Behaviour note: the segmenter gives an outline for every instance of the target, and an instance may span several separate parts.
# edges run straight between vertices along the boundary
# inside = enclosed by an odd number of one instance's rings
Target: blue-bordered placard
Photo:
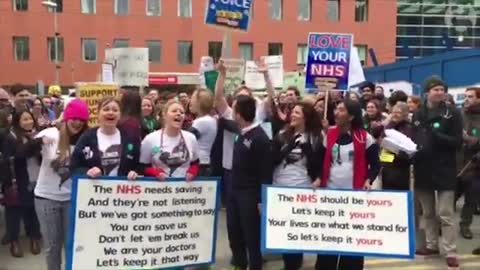
[[[253,9],[253,0],[206,0],[205,21],[206,24],[220,27],[228,29],[243,31],[248,31],[249,26],[250,22],[251,13],[251,9]]]
[[[374,191],[327,189],[318,189],[295,187],[285,187],[265,185],[262,188],[261,231],[261,247],[263,253],[297,253],[376,257],[410,259],[415,258],[415,230],[412,191]],[[357,199],[357,204],[352,204],[353,197]],[[345,241],[349,236],[352,244]],[[339,211],[343,211],[344,216],[339,216]],[[288,198],[282,197],[278,194],[286,195]],[[358,200],[364,200],[362,205]],[[334,203],[333,198],[339,199]],[[372,223],[376,226],[369,227]]]
[[[88,260],[94,262],[87,270],[101,269],[106,270],[129,269],[148,270],[157,269],[181,269],[187,266],[215,264],[219,203],[219,177],[199,177],[189,183],[183,178],[169,178],[165,181],[161,182],[154,178],[139,178],[134,181],[129,181],[124,177],[103,177],[91,179],[86,176],[73,176],[72,187],[69,232],[68,230],[66,257],[66,270],[86,270],[86,266],[74,265],[76,260],[87,260],[78,254],[87,250],[98,257],[88,255]],[[161,263],[162,258],[167,255],[171,261],[177,255],[182,256],[177,263]],[[100,186],[105,189],[112,188],[112,194],[96,193],[94,185]],[[127,206],[119,206],[111,207],[115,198],[121,198],[123,203],[132,202]],[[158,253],[142,255],[143,248],[157,248]],[[105,249],[115,248],[116,254],[105,255]],[[111,240],[111,243],[100,243],[100,235],[104,235],[103,241]],[[113,231],[113,224],[129,227],[121,227],[117,230]],[[144,237],[140,241],[132,241],[132,234],[138,240],[140,235]],[[152,258],[158,259],[156,264],[152,267]],[[115,213],[114,217],[101,214],[103,213]],[[136,265],[124,265],[125,260]],[[176,246],[169,248],[170,252],[166,252],[168,245]],[[109,206],[102,206],[106,199]],[[180,228],[179,220],[186,228]],[[185,256],[189,256],[190,260],[187,264]],[[86,206],[93,197],[92,205]],[[185,188],[180,192],[176,192],[178,188]],[[157,237],[153,243],[150,237]],[[129,217],[125,218],[122,213],[126,213]],[[171,237],[168,241],[165,232]],[[120,228],[129,228],[123,232]],[[184,250],[175,252],[176,248]],[[83,211],[81,220],[79,213]],[[136,247],[138,253],[133,253]],[[136,224],[137,232],[133,229]],[[197,254],[197,261],[193,260]],[[89,241],[91,236],[94,241]],[[184,236],[188,238],[178,239]],[[132,220],[138,216],[136,221]],[[149,204],[145,206],[147,200]]]

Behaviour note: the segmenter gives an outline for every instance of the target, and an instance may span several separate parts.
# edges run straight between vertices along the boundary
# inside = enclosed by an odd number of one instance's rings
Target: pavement
[[[443,257],[429,258],[424,258],[420,257],[413,260],[389,259],[367,258],[365,270],[438,270],[447,269]],[[35,256],[28,253],[28,242],[24,239],[25,258],[14,258],[10,256],[8,246],[0,246],[0,270],[46,270],[45,262],[43,253]],[[459,236],[458,241],[458,248],[460,261],[462,270],[476,270],[480,269],[480,256],[475,256],[471,255],[471,251],[480,245],[480,216],[475,216],[472,228],[474,235],[474,240],[465,240]],[[230,258],[230,251],[228,245],[225,221],[225,211],[221,211],[218,232],[218,239],[215,269],[224,269],[228,267]],[[265,270],[277,270],[282,269],[282,263],[281,258],[277,255],[267,255],[269,260],[265,265]],[[315,256],[307,255],[304,261],[304,270],[312,269],[315,262]],[[4,229],[4,225],[0,224],[0,231],[3,235]]]

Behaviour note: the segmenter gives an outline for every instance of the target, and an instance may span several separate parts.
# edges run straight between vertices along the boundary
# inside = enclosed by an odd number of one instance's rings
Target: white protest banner
[[[72,190],[72,200],[69,236],[67,251],[67,270],[83,270],[154,269],[180,267],[203,264],[214,263],[217,210],[217,194],[218,178],[201,178],[189,183],[182,179],[168,180],[163,182],[152,179],[140,178],[135,181],[111,177],[92,180],[87,178],[74,178]]]
[[[302,188],[263,186],[262,197],[262,251],[268,253],[319,253],[345,255],[370,256],[406,258],[413,258],[415,251],[415,232],[411,192],[361,191],[354,191]]]
[[[222,59],[224,63],[226,69],[225,88],[225,93],[230,93],[236,90],[241,84],[245,75],[245,60],[241,59]]]
[[[199,72],[199,76],[201,84],[202,87],[206,87],[205,76],[205,72],[211,71],[215,69],[214,61],[212,57],[208,56],[202,56],[200,61]]]
[[[113,65],[109,63],[102,63],[102,82],[105,83],[114,83],[113,74]]]
[[[283,88],[283,58],[282,54],[277,56],[265,56],[261,58],[267,66],[270,78],[275,89],[276,88]],[[246,63],[245,82],[246,86],[252,89],[256,90],[265,89],[266,85],[263,74],[259,73],[257,65],[254,61],[247,61]]]
[[[148,48],[113,48],[105,50],[105,58],[107,63],[113,64],[114,70],[114,82],[121,86],[148,86],[149,84],[148,80],[149,66],[149,55]]]

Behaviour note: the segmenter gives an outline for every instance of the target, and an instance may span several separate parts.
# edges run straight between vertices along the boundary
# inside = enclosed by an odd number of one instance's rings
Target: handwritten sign
[[[305,89],[317,89],[320,87],[326,87],[341,90],[348,90],[349,82],[350,54],[353,45],[353,36],[349,34],[327,33],[310,33],[308,39],[308,54],[306,70],[306,76]]]
[[[225,85],[225,91],[227,94],[232,92],[236,90],[241,84],[244,78],[245,74],[245,60],[241,59],[235,59],[232,58],[228,59],[223,59],[226,70]]]
[[[219,26],[224,28],[244,31],[248,30],[250,19],[250,10],[252,7],[252,0],[208,0],[207,3],[205,15],[205,24]]]
[[[109,84],[97,82],[92,83],[76,83],[76,96],[87,103],[89,108],[89,120],[88,124],[91,128],[97,125],[98,107],[98,102],[103,98],[107,96],[118,96],[118,86],[114,84]]]
[[[217,190],[218,180],[213,178],[201,179],[188,183],[184,179],[162,182],[156,180],[140,179],[133,181],[115,178],[105,178],[93,180],[86,178],[77,178],[73,181],[70,238],[68,245],[67,270],[80,270],[152,269],[169,268],[212,263],[214,259],[217,210]]]
[[[268,72],[274,88],[283,88],[283,77],[284,73],[283,66],[283,55],[278,55],[276,56],[266,56],[262,57],[262,61],[264,61],[267,66]],[[247,61],[246,65],[245,78],[245,82],[246,86],[252,89],[258,90],[262,89],[266,89],[266,83],[263,74],[259,73],[257,64],[253,61]]]
[[[149,53],[148,48],[114,48],[110,49],[106,49],[105,54],[106,62],[113,64],[114,70],[114,82],[121,86],[148,86],[149,84],[148,80],[149,66]]]
[[[327,190],[321,189],[315,191],[310,188],[299,188],[263,186],[262,231],[262,248],[264,252],[275,253],[318,253],[347,255],[413,258],[415,250],[415,232],[411,192],[359,191]]]

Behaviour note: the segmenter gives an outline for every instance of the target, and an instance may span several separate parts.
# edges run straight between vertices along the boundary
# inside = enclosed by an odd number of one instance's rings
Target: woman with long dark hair
[[[147,135],[155,131],[160,128],[160,124],[157,118],[154,101],[149,97],[144,97],[141,104],[142,106],[142,114],[143,118],[142,125],[142,139]]]
[[[337,105],[335,113],[336,126],[329,128],[324,143],[326,149],[321,180],[320,182],[316,182],[315,186],[331,189],[354,189],[352,190],[370,189],[378,174],[380,169],[379,156],[379,149],[371,135],[363,128],[361,104],[349,100],[345,100]],[[364,264],[364,257],[356,256],[322,255],[317,256],[316,270],[363,270]]]
[[[320,183],[321,170],[324,156],[324,152],[321,121],[319,115],[310,103],[301,102],[294,105],[291,115],[291,122],[274,138],[273,149],[274,165],[273,180],[273,184],[281,186],[310,187],[315,182]],[[283,254],[284,270],[297,270],[301,268],[303,263],[303,254]]]
[[[39,133],[36,137],[46,137],[51,143],[42,145],[42,161],[37,184],[34,191],[35,195],[35,207],[38,217],[45,247],[46,255],[47,270],[60,270],[62,263],[62,251],[68,230],[71,190],[71,174],[69,168],[70,158],[75,145],[82,134],[88,127],[89,113],[87,104],[79,99],[73,99],[67,105],[63,113],[63,119],[58,128],[54,127],[46,129]]]
[[[14,114],[12,118],[12,126],[3,143],[3,153],[5,157],[9,162],[9,169],[2,173],[6,173],[6,181],[3,186],[5,208],[7,220],[7,234],[10,245],[10,252],[13,257],[23,257],[23,250],[19,241],[20,222],[23,219],[27,236],[30,238],[30,249],[32,254],[36,255],[40,253],[40,243],[39,241],[41,237],[39,224],[34,207],[34,190],[38,175],[42,142],[47,143],[43,138],[35,138],[36,132],[36,125],[33,114],[27,109],[19,109]]]
[[[47,108],[44,105],[41,98],[38,97],[33,100],[33,102],[31,110],[38,127],[39,131],[49,127],[50,125],[51,127],[51,122],[50,122]]]
[[[120,103],[121,115],[119,122],[118,128],[127,134],[132,138],[138,139],[138,143],[142,142],[141,141],[142,135],[142,99],[138,91],[133,90],[129,90],[123,89],[122,95]]]

